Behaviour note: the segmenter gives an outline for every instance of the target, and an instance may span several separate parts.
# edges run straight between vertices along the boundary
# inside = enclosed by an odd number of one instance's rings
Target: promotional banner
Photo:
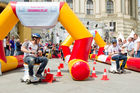
[[[40,3],[32,2],[17,2],[16,7],[16,12],[18,17],[23,25],[26,26],[33,28],[50,28],[54,26],[56,26],[54,25],[58,22],[57,21],[59,15],[59,11],[60,3],[56,2],[38,2]]]

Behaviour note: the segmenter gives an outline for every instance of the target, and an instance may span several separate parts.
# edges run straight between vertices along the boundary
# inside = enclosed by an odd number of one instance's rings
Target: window
[[[111,14],[114,13],[114,8],[113,1],[111,0],[107,0],[107,5],[106,9],[107,13]]]
[[[138,7],[138,16],[140,16],[140,7]]]
[[[87,15],[89,15],[93,14],[93,1],[91,0],[87,0],[87,1],[86,5],[87,3],[86,8]]]
[[[130,16],[133,16],[133,2],[134,1],[130,0]]]
[[[110,22],[110,31],[115,32],[116,30],[116,22]]]
[[[24,2],[29,2],[29,0],[24,0]]]
[[[72,10],[73,10],[73,0],[66,0],[66,1]]]
[[[52,0],[44,0],[47,2],[52,2]]]

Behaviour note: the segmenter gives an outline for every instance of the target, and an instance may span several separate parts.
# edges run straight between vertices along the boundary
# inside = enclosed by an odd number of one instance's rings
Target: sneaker
[[[121,74],[121,72],[119,68],[116,72],[117,74]]]
[[[123,69],[122,68],[121,73],[125,73],[127,72]]]
[[[46,79],[40,74],[36,74],[36,78],[37,77],[41,79]]]

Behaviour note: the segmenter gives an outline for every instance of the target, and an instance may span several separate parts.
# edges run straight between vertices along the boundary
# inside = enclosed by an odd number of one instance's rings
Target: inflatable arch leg
[[[73,79],[78,80],[83,80],[87,78],[88,78],[89,74],[90,74],[90,70],[89,66],[87,62],[89,52],[92,40],[93,40],[93,36],[90,33],[81,22],[77,17],[72,11],[68,5],[65,3],[61,4],[60,14],[58,19],[68,32],[71,36],[74,39],[72,40],[70,39],[71,41],[75,40],[75,42],[73,50],[71,54],[71,56],[69,62],[69,66],[70,72],[73,78]],[[16,16],[15,9],[15,5],[10,5],[16,3],[10,3],[2,13],[1,13],[0,18],[1,22],[0,25],[0,36],[1,34],[0,40],[3,40],[4,38],[10,31],[19,20],[18,19]],[[2,60],[0,60],[1,61],[2,61],[2,65],[6,65],[1,67],[3,67],[7,66],[12,68],[4,69],[2,70],[5,71],[14,68],[18,66],[18,60],[14,57],[9,57],[11,58],[7,58],[7,60],[13,60],[11,61],[14,62],[15,60],[15,65],[11,66],[12,62],[11,64],[9,61],[6,63]]]
[[[69,62],[69,67],[70,73],[73,78],[73,79],[78,80],[86,80],[84,79],[88,78],[89,74],[90,74],[90,70],[89,66],[87,62],[89,52],[92,40],[93,40],[93,36],[90,33],[81,22],[73,12],[67,4],[68,3],[64,3],[64,4],[61,9],[60,11],[59,20],[60,22],[65,28],[71,36],[75,41],[75,42],[72,53],[71,52],[71,56]]]
[[[69,48],[72,43],[73,43],[74,39],[69,35],[62,44],[61,46],[62,46],[63,53],[64,55],[65,63],[69,63],[68,62],[70,58],[71,53],[70,48]]]
[[[18,19],[14,13],[12,7],[11,8],[11,3],[9,3],[2,13],[0,15],[0,57],[1,67],[1,71],[3,72],[13,69],[17,68],[19,66],[18,59],[16,57],[10,56],[6,57],[4,52],[3,45],[3,40],[12,29],[19,20]]]

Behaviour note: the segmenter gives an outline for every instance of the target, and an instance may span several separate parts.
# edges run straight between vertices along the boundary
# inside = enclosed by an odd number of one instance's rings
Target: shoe
[[[125,73],[127,72],[123,69],[121,69],[121,73]]]
[[[41,79],[46,79],[40,74],[36,74],[35,76]]]
[[[119,68],[116,72],[117,74],[121,74],[121,72]]]

